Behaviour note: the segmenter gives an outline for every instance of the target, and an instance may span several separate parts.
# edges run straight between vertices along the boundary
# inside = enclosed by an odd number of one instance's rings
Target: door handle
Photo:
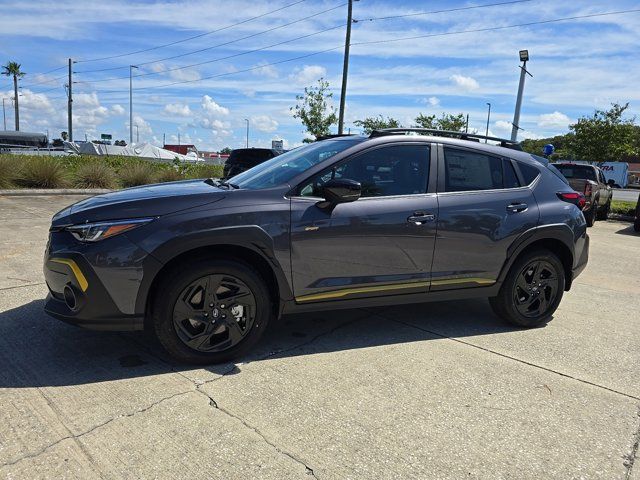
[[[517,213],[525,211],[528,207],[529,206],[525,203],[512,203],[507,206],[507,210],[508,212]]]
[[[435,215],[423,212],[414,212],[414,214],[408,217],[407,221],[416,225],[421,225],[427,222],[435,221]]]

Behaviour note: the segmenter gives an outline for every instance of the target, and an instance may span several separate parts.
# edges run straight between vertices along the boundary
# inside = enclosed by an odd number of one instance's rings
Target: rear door
[[[404,144],[383,145],[358,153],[303,182],[291,199],[291,257],[294,292],[297,302],[302,303],[413,293],[427,293],[436,232],[437,202],[435,193],[436,155],[426,142],[409,142]],[[346,178],[360,182],[362,186],[362,197],[354,202],[340,204],[330,208],[319,208],[321,185],[332,178]]]
[[[470,288],[494,284],[505,260],[508,247],[522,233],[538,224],[539,210],[531,187],[523,185],[516,170],[514,161],[508,158],[488,154],[482,151],[464,147],[439,145],[438,150],[439,179],[438,184],[439,215],[437,225],[437,237],[432,272],[432,291],[459,288]]]

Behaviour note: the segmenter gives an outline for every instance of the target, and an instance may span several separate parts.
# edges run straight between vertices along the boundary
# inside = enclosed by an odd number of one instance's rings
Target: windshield
[[[229,183],[245,189],[258,189],[267,188],[287,183],[296,176],[321,162],[354,145],[354,141],[336,140],[327,140],[306,145],[295,149],[267,161],[229,179]]]
[[[595,173],[593,168],[589,166],[578,165],[574,164],[555,164],[556,168],[568,179],[586,179],[596,181]]]

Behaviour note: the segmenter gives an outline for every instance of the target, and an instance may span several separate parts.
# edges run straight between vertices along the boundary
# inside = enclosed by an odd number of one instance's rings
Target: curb
[[[95,195],[112,192],[114,190],[106,189],[30,189],[27,188],[23,189],[6,189],[4,190],[0,189],[0,196],[35,196],[58,195]]]

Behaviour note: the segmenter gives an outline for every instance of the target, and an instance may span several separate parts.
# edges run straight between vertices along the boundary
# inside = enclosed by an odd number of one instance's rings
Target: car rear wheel
[[[534,327],[542,325],[550,321],[562,298],[565,284],[564,268],[560,260],[553,252],[543,249],[538,249],[524,254],[515,261],[508,273],[497,296],[489,299],[494,312],[501,318],[514,325],[522,327]]]
[[[588,211],[584,211],[583,213],[586,221],[587,227],[592,227],[595,223],[596,219],[597,207],[597,203],[595,200]]]
[[[156,337],[171,356],[182,362],[199,364],[220,363],[246,353],[261,337],[272,315],[271,303],[268,290],[262,277],[249,266],[240,262],[221,260],[206,260],[185,265],[165,276],[160,285],[153,306],[153,324]]]
[[[611,197],[603,208],[598,211],[597,218],[599,220],[607,220],[611,207]]]

